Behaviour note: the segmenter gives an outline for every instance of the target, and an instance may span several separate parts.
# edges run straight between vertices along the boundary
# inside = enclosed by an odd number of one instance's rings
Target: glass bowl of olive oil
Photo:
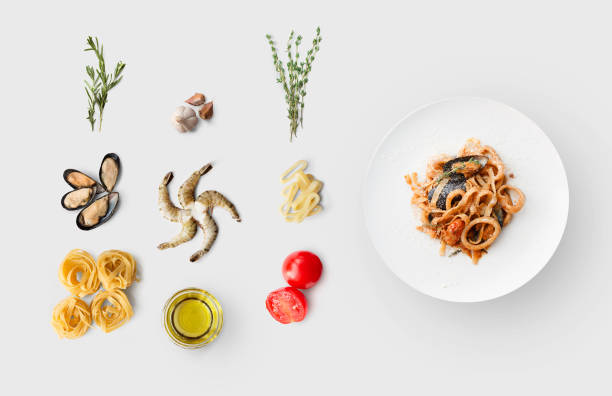
[[[223,314],[221,306],[215,297],[206,291],[196,288],[188,288],[179,291],[169,298],[164,307],[163,312],[163,324],[166,331],[169,336],[174,343],[182,347],[192,349],[201,347],[211,342],[217,337],[221,330],[223,323]]]

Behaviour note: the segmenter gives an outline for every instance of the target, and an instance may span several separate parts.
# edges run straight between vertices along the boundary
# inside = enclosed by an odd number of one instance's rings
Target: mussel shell
[[[443,172],[449,172],[453,169],[453,165],[459,163],[467,162],[471,160],[475,160],[481,165],[478,169],[473,172],[475,173],[482,169],[488,162],[488,157],[481,155],[472,155],[470,156],[465,156],[456,158],[446,162],[443,166]]]
[[[505,218],[506,214],[504,210],[502,209],[501,205],[497,204],[493,209],[493,212],[501,228],[503,225]]]
[[[450,177],[444,179],[449,181],[443,186],[441,191],[436,202],[436,207],[442,210],[446,210],[446,200],[448,195],[452,192],[459,189],[466,191],[466,179],[463,175],[459,174],[455,174]],[[442,182],[437,184],[429,191],[428,196],[428,200],[430,203],[432,199],[435,192],[438,187]],[[453,200],[459,200],[461,197],[457,197]]]
[[[74,210],[82,208],[86,206],[91,203],[94,199],[96,195],[96,187],[86,187],[82,188],[76,189],[67,193],[62,196],[61,201],[62,207],[68,210]]]
[[[119,176],[121,167],[119,157],[114,153],[109,153],[104,156],[99,171],[99,178],[103,187],[106,191],[111,192],[116,184]]]
[[[103,188],[94,179],[80,171],[73,169],[66,169],[63,173],[63,178],[69,185],[75,189],[90,187],[95,187],[99,192]]]
[[[78,215],[76,221],[77,227],[82,230],[90,230],[95,228],[109,220],[115,212],[119,202],[119,194],[116,192],[111,192],[95,200],[82,209]]]

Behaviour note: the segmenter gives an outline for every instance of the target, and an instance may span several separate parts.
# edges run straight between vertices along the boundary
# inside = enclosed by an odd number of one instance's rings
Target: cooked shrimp
[[[461,239],[461,235],[465,225],[464,221],[460,219],[455,219],[457,220],[452,221],[442,233],[442,239],[448,246],[453,246]]]

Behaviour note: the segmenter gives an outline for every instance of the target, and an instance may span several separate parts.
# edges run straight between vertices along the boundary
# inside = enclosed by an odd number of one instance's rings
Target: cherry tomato
[[[322,273],[322,264],[319,258],[313,253],[306,251],[298,251],[289,255],[283,262],[282,271],[283,276],[289,285],[301,289],[307,289],[315,285]]]
[[[274,319],[281,323],[286,324],[302,321],[305,317],[307,310],[307,302],[303,293],[295,287],[284,287],[271,292],[266,299],[266,308]]]

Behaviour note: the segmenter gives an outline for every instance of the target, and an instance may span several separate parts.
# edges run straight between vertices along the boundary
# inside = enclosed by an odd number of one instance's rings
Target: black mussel
[[[118,205],[119,199],[119,194],[116,192],[111,192],[99,198],[92,202],[83,209],[81,211],[78,215],[76,221],[78,228],[82,230],[90,230],[108,221],[115,211]]]
[[[101,191],[102,188],[94,179],[78,170],[72,169],[66,169],[63,174],[63,178],[69,185],[75,189],[83,188],[96,187],[97,191]]]
[[[500,226],[503,227],[503,225],[505,218],[506,214],[501,205],[497,204],[493,209],[493,212]]]
[[[461,174],[456,174],[449,177],[445,177],[430,190],[428,194],[428,199],[430,203],[437,193],[436,207],[443,210],[446,210],[446,202],[448,195],[452,192],[456,190],[461,190],[466,191],[466,184],[465,186],[466,178]],[[451,203],[452,205],[461,199],[461,196],[456,196]]]
[[[106,191],[111,192],[116,184],[120,171],[120,162],[119,158],[116,154],[112,153],[107,153],[104,157],[101,164],[99,172],[99,177],[102,185]]]
[[[480,171],[486,165],[488,161],[488,157],[480,155],[473,155],[471,156],[465,156],[456,158],[446,162],[443,166],[443,171],[447,174],[453,175],[458,174],[465,176],[465,178],[468,178]]]
[[[84,187],[69,192],[64,195],[61,200],[61,204],[65,209],[70,210],[74,210],[79,209],[86,206],[93,201],[96,195],[96,187]]]

